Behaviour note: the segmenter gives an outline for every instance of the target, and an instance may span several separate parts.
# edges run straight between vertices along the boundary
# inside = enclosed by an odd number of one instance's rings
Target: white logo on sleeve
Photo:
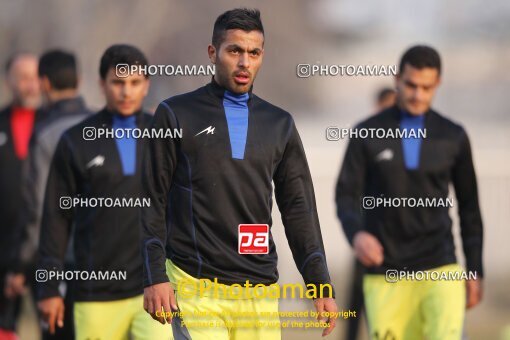
[[[102,155],[98,155],[92,159],[92,160],[87,163],[86,168],[88,169],[95,166],[98,167],[103,166],[105,159],[106,158]]]
[[[195,135],[196,136],[197,136],[205,132],[207,132],[207,134],[214,134],[215,128],[216,127],[210,126],[208,127]]]
[[[381,161],[388,161],[392,160],[394,155],[393,150],[387,148],[382,151],[376,156],[376,160],[380,162]]]

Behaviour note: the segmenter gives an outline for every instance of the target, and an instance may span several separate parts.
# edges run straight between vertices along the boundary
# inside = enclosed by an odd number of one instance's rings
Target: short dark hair
[[[402,73],[406,64],[419,69],[428,68],[432,68],[437,69],[439,74],[441,74],[441,62],[439,54],[434,48],[428,46],[422,45],[418,45],[410,48],[404,53],[401,59],[399,67],[399,73]]]
[[[75,56],[71,53],[60,50],[51,50],[42,55],[39,60],[38,73],[40,77],[46,76],[48,79],[52,87],[58,90],[71,89],[77,89],[78,83],[77,66]]]
[[[237,8],[225,12],[216,19],[213,30],[212,43],[218,49],[224,39],[225,33],[227,30],[234,29],[240,29],[247,32],[254,31],[259,31],[264,35],[264,31],[260,16],[260,11],[257,9]]]
[[[101,79],[105,79],[108,72],[110,68],[114,68],[119,64],[136,65],[147,66],[148,64],[147,59],[141,50],[131,45],[123,44],[117,44],[109,47],[104,53],[101,58],[99,71]],[[145,73],[145,77],[148,78],[148,73]]]
[[[380,89],[377,94],[377,98],[376,98],[378,103],[382,102],[391,95],[396,94],[396,90],[392,88],[388,87],[387,87]]]

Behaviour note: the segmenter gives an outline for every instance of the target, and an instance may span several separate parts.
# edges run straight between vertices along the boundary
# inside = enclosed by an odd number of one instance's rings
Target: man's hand
[[[5,279],[5,283],[4,294],[6,298],[11,299],[16,297],[16,296],[24,294],[26,290],[25,285],[25,278],[24,274],[18,273],[8,273]]]
[[[318,314],[317,318],[319,321],[328,322],[329,326],[323,331],[322,335],[323,337],[328,335],[332,332],[336,325],[336,317],[338,309],[335,300],[332,298],[318,298],[313,301]],[[328,313],[332,313],[329,316]]]
[[[383,263],[384,257],[384,250],[381,244],[377,238],[371,234],[365,231],[361,231],[356,233],[353,239],[353,245],[356,256],[363,265],[367,267],[375,266],[379,266]]]
[[[178,307],[177,306],[176,300],[173,289],[168,281],[144,288],[144,310],[149,313],[153,319],[165,325],[165,320],[170,324],[172,320],[171,314],[172,310],[176,311]]]
[[[466,283],[466,291],[467,295],[466,302],[466,308],[469,309],[479,304],[482,299],[483,293],[482,281],[481,279],[477,279],[475,280],[467,280]]]
[[[38,308],[41,314],[43,321],[48,324],[50,334],[55,334],[55,322],[60,329],[64,326],[64,302],[61,296],[44,299],[38,302]]]

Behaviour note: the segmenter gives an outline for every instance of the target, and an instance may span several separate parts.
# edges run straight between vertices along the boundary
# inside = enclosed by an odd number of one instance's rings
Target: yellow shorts
[[[173,339],[171,326],[167,324],[163,325],[153,319],[143,308],[143,295],[139,295],[134,297],[120,300],[100,302],[75,302],[74,306],[75,340],[126,340],[130,339],[139,340],[169,340]]]
[[[385,275],[365,274],[363,281],[363,286],[367,317],[369,326],[370,338],[378,340],[413,340],[417,339],[438,340],[459,340],[462,336],[466,302],[466,289],[464,280],[420,280],[402,280],[395,282],[387,282]],[[451,264],[428,270],[440,273],[451,272],[462,272],[462,268],[456,264]]]
[[[198,285],[199,281],[176,266],[168,259],[166,263],[168,277],[175,290],[180,315],[174,318],[172,322],[173,333],[176,340],[184,339],[203,340],[213,339],[218,340],[281,340],[281,330],[279,326],[278,307],[278,299],[269,298],[259,299],[254,298],[236,299],[215,296],[193,295],[179,293],[179,282],[194,282]],[[260,316],[264,313],[270,314],[272,316]]]

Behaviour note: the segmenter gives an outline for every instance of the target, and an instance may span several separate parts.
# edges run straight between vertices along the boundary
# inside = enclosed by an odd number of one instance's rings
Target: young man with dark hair
[[[120,45],[114,45],[107,49],[103,55],[100,62],[99,72],[100,76],[103,81],[107,78],[108,74],[111,73],[117,76],[125,76],[130,75],[129,69],[119,71],[119,67],[129,66],[133,66],[135,65],[143,67],[148,66],[148,62],[144,54],[138,49],[128,45],[118,44]],[[137,75],[142,75],[147,79],[149,74],[137,71]]]
[[[29,142],[33,132],[34,124],[45,115],[36,110],[40,103],[40,88],[37,73],[38,60],[36,56],[28,53],[19,53],[10,57],[6,65],[6,84],[12,95],[12,101],[7,107],[0,111],[0,231],[0,239],[0,339],[14,339],[17,319],[19,314],[21,303],[20,295],[24,292],[25,277],[23,273],[15,274],[11,272],[13,262],[17,261],[19,255],[17,251],[16,242],[17,235],[16,228],[19,214],[24,212],[21,196],[22,169],[27,157],[29,148]]]
[[[438,52],[434,49],[428,46],[422,45],[417,45],[410,48],[405,52],[401,58],[399,65],[399,74],[403,74],[407,66],[411,66],[419,70],[425,69],[427,68],[436,70],[438,78],[441,74],[441,60]]]
[[[216,49],[220,48],[221,44],[224,40],[228,30],[239,29],[246,32],[257,31],[264,36],[264,29],[260,17],[260,13],[258,10],[242,8],[238,8],[225,12],[217,18],[213,27],[212,44]]]
[[[252,94],[252,86],[262,62],[264,51],[264,36],[259,10],[235,9],[220,15],[214,26],[212,44],[208,46],[209,58],[216,68],[215,75],[209,84],[192,92],[167,99],[159,105],[152,123],[155,128],[181,128],[184,136],[179,140],[160,139],[151,141],[144,166],[144,188],[153,205],[142,209],[144,269],[144,308],[156,319],[163,323],[173,317],[161,313],[179,309],[182,314],[175,314],[172,324],[175,339],[281,339],[281,327],[255,326],[236,327],[236,314],[250,315],[247,319],[253,322],[261,321],[260,314],[265,312],[278,322],[278,300],[274,298],[254,298],[255,285],[266,287],[278,281],[276,248],[270,233],[273,186],[288,240],[295,261],[306,283],[315,286],[331,283],[325,257],[311,177],[303,148],[292,115]],[[216,281],[226,289],[240,288],[241,297],[233,298],[219,288],[219,294],[192,292],[188,297],[182,283],[199,284],[202,280]],[[259,225],[263,251],[258,254],[244,254],[240,248],[244,242],[240,224],[250,228]],[[333,312],[337,310],[332,291],[325,290],[326,295],[314,300],[317,311]],[[203,320],[194,313],[202,313],[214,326],[208,328],[187,326],[195,320]],[[328,335],[336,325],[333,317],[322,334]]]
[[[75,56],[65,51],[53,50],[42,55],[39,60],[39,74],[42,92],[48,104],[44,111],[46,116],[35,124],[30,146],[29,154],[23,170],[22,189],[22,205],[24,209],[20,211],[19,222],[16,232],[19,236],[16,237],[15,244],[18,248],[15,260],[11,262],[11,269],[14,275],[22,275],[26,272],[31,274],[28,279],[32,283],[35,263],[35,254],[39,240],[40,224],[45,187],[51,160],[58,141],[63,131],[87,117],[91,112],[86,109],[83,99],[78,94],[78,77]],[[51,335],[46,332],[43,333],[43,339],[65,339],[74,338],[72,311],[72,293],[68,293],[72,286],[66,287],[66,326],[58,331],[56,335]]]
[[[65,253],[71,234],[73,235],[76,271],[91,273],[118,273],[113,276],[87,280],[79,279],[75,281],[74,316],[76,340],[91,339],[172,339],[171,329],[154,323],[143,310],[142,281],[142,266],[140,254],[140,211],[138,206],[109,206],[98,204],[70,206],[70,202],[75,198],[84,199],[108,198],[113,199],[141,199],[141,163],[144,147],[144,139],[134,139],[124,133],[115,135],[111,138],[101,138],[98,129],[122,130],[147,128],[152,117],[142,111],[142,105],[149,88],[149,79],[144,75],[133,73],[118,77],[116,73],[117,64],[147,65],[147,60],[141,51],[130,45],[113,45],[106,50],[101,59],[100,70],[100,84],[106,99],[106,107],[96,114],[64,132],[58,143],[51,165],[45,195],[40,237],[38,269],[50,272],[63,271]],[[64,304],[58,288],[60,280],[56,277],[47,277],[38,287],[39,308],[52,333],[63,324]],[[94,130],[97,134],[88,134]]]
[[[441,62],[438,53],[429,46],[414,46],[402,56],[399,73],[396,78],[397,104],[360,123],[357,128],[396,129],[410,132],[404,138],[372,139],[350,139],[336,189],[337,211],[347,238],[357,257],[368,270],[363,281],[365,302],[371,337],[375,339],[461,339],[465,309],[476,305],[481,301],[483,272],[482,259],[483,229],[478,200],[476,179],[468,136],[462,127],[444,117],[431,108],[433,97],[440,83]],[[454,187],[457,199],[463,247],[468,274],[457,264],[448,204],[395,206],[375,205],[376,199],[443,200],[448,199],[450,182]],[[425,137],[417,133],[421,128],[427,132]]]

